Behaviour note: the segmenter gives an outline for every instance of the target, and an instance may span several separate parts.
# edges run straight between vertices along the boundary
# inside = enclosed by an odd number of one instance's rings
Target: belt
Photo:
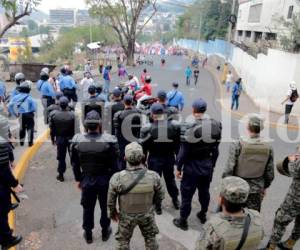
[[[53,97],[51,96],[47,96],[43,95],[42,98],[45,99],[53,99]]]

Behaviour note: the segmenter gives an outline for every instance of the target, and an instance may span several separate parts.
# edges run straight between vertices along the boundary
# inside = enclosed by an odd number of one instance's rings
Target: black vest
[[[87,134],[82,136],[78,142],[78,146],[77,148],[79,157],[80,165],[84,174],[88,176],[97,176],[109,174],[112,172],[114,165],[116,156],[114,150],[112,146],[113,141],[111,141],[100,134],[91,135]]]
[[[51,117],[52,122],[55,128],[56,134],[56,136],[67,137],[72,138],[75,134],[75,116],[73,112],[69,111],[56,110],[58,111],[54,111],[53,115]]]

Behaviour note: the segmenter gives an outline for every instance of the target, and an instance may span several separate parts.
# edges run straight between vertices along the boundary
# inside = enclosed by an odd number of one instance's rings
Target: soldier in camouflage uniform
[[[135,227],[138,225],[145,239],[146,250],[154,250],[158,249],[158,244],[156,240],[156,236],[159,232],[158,228],[155,221],[153,205],[160,206],[162,201],[164,198],[164,193],[160,178],[158,174],[152,171],[147,170],[142,163],[144,159],[143,149],[138,143],[134,142],[126,146],[125,151],[125,156],[127,163],[127,169],[115,174],[110,181],[108,204],[112,220],[119,222],[118,229],[116,236],[117,244],[116,249],[121,250],[130,250],[130,241]],[[117,199],[119,204],[119,212],[116,207]]]
[[[255,114],[249,116],[248,129],[249,136],[238,140],[233,142],[230,148],[228,161],[223,174],[223,178],[230,176],[238,176],[246,180],[250,186],[250,191],[247,202],[246,207],[260,211],[262,201],[264,197],[266,189],[269,188],[274,178],[274,169],[273,148],[267,141],[260,136],[260,133],[263,129],[263,120],[259,115]]]
[[[196,250],[216,249],[219,250],[233,250],[237,249],[250,250],[257,249],[264,235],[262,221],[261,217],[257,211],[249,209],[243,209],[243,206],[247,200],[250,188],[246,181],[238,177],[226,177],[222,182],[220,198],[220,206],[222,207],[222,211],[213,216],[204,226],[204,232],[201,236],[196,245]],[[246,236],[244,243],[240,243],[241,241],[243,232],[245,227],[248,227],[248,233]],[[238,248],[239,244],[242,247]]]
[[[284,201],[279,208],[276,213],[272,232],[269,245],[267,249],[272,250],[276,249],[276,244],[280,249],[287,250],[292,250],[297,241],[300,237],[300,156],[299,152],[296,154],[288,157],[284,159],[283,163],[278,164],[279,172],[283,173],[283,174],[293,178],[293,180]],[[294,219],[295,221],[294,228],[290,237],[284,242],[280,242],[285,232],[286,228]],[[284,171],[280,171],[281,168]]]

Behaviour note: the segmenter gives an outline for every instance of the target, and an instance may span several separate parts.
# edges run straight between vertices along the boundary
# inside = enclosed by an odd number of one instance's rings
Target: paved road
[[[24,183],[29,200],[25,200],[17,212],[17,231],[24,235],[26,239],[19,249],[41,249],[45,250],[70,249],[114,249],[114,239],[102,244],[99,225],[95,223],[96,227],[94,231],[95,243],[87,247],[82,237],[82,209],[80,205],[80,193],[75,186],[71,168],[67,168],[66,183],[56,183],[56,169],[55,148],[47,143],[32,162],[26,176]],[[244,123],[231,118],[230,113],[222,112],[219,102],[219,88],[210,73],[205,70],[201,70],[198,87],[187,88],[184,84],[184,69],[188,62],[179,57],[169,57],[165,68],[161,68],[157,59],[154,67],[148,67],[153,79],[155,93],[161,89],[169,90],[173,81],[177,81],[181,83],[180,89],[186,97],[186,106],[183,113],[186,118],[191,112],[191,102],[200,96],[208,102],[208,114],[212,117],[218,119],[222,118],[224,130],[224,141],[221,145],[220,154],[211,188],[212,197],[211,210],[215,207],[215,203],[223,167],[228,155],[230,138],[237,138],[239,133],[239,127],[245,127]],[[179,230],[172,225],[172,219],[179,214],[173,210],[170,199],[167,194],[163,204],[164,214],[156,217],[160,229],[159,242],[162,249],[193,249],[202,228],[195,215],[200,208],[195,196],[193,204],[193,212],[189,218],[190,229],[187,233]],[[268,192],[264,202],[263,213],[267,239],[272,225],[275,211],[283,199],[290,183],[289,179],[282,176],[276,176],[276,179]],[[276,159],[280,159],[285,155],[295,150],[296,144],[283,142],[279,137],[275,129],[266,129],[273,141]],[[132,249],[143,249],[143,240],[138,229],[131,243]],[[298,133],[291,131],[287,133],[291,139],[296,139]],[[137,67],[133,72],[139,75],[144,67]],[[286,129],[281,128],[278,132],[285,133]],[[116,225],[112,224],[115,232]],[[242,128],[240,133],[245,133]]]

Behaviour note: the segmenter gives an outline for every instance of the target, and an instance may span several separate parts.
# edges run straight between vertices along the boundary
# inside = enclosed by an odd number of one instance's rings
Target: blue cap
[[[158,103],[156,103],[152,105],[151,108],[151,113],[155,115],[159,115],[164,114],[164,107],[160,104]]]
[[[167,97],[167,93],[163,90],[162,90],[158,92],[157,97],[160,99],[166,99]]]
[[[69,103],[69,99],[67,97],[63,96],[61,97],[60,97],[59,101],[60,105],[68,105]]]
[[[125,103],[126,102],[133,102],[133,97],[130,95],[125,95],[123,99]]]
[[[194,101],[192,106],[195,112],[200,113],[204,113],[207,109],[207,103],[201,98],[198,99]]]
[[[99,123],[101,120],[99,113],[94,110],[93,110],[88,113],[87,114],[85,120],[86,123]]]
[[[115,88],[113,91],[113,96],[118,97],[120,97],[122,93],[120,90],[121,89]]]

